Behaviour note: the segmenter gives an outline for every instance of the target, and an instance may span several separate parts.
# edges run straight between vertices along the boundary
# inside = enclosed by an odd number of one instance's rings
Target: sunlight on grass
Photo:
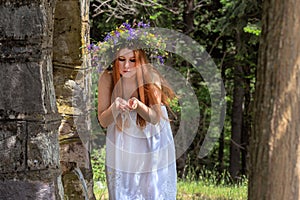
[[[94,193],[97,200],[104,200],[108,199],[108,189],[107,191],[106,183],[98,182],[94,182]]]
[[[232,184],[231,179],[229,173],[225,171],[220,175],[216,170],[212,170],[202,169],[200,173],[196,174],[195,170],[192,168],[188,168],[189,165],[187,165],[187,173],[184,179],[178,179],[177,186],[177,200],[192,200],[196,199],[207,200],[242,200],[247,199],[247,189],[248,181],[246,177],[241,177],[239,184]],[[108,199],[108,192],[106,183],[105,168],[105,149],[103,148],[99,150],[94,150],[92,153],[92,161],[94,180],[94,192],[97,200],[104,200]]]
[[[177,193],[177,200],[199,200],[197,199],[206,200],[246,200],[247,198],[247,185],[245,184],[241,186],[225,186],[207,185],[201,182],[197,182],[195,181],[191,182],[187,182],[179,181],[177,185],[178,192]],[[97,200],[107,200],[108,198],[108,192],[106,186],[105,184],[103,188],[103,185],[99,187],[99,182],[98,185],[95,181],[94,190]]]
[[[212,185],[214,184],[208,185],[203,183],[199,181],[185,182],[179,181],[177,185],[178,191],[177,198],[178,200],[193,199],[214,200],[246,200],[247,198],[247,185],[238,186],[234,185],[232,186]]]
[[[228,172],[223,172],[222,174],[218,174],[215,170],[208,170],[204,169],[196,176],[194,169],[189,169],[187,174],[184,179],[178,179],[177,188],[177,200],[247,200],[247,188],[248,182],[246,177],[242,177],[239,184],[232,184],[231,181],[230,176]],[[105,151],[106,150],[102,149],[97,151],[93,151],[92,156],[92,161],[94,181],[94,192],[97,200],[108,200],[108,192],[106,183],[105,170]]]

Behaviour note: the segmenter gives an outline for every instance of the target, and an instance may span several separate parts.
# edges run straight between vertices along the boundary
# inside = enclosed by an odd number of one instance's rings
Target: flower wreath
[[[164,63],[164,58],[169,54],[165,51],[166,47],[166,43],[164,43],[165,39],[161,36],[157,36],[150,27],[150,23],[144,23],[141,21],[132,25],[127,22],[122,23],[119,27],[112,31],[107,34],[103,42],[90,43],[87,47],[87,49],[91,56],[91,62],[93,67],[98,67],[98,71],[102,71],[110,65],[115,58],[116,53],[122,48],[127,47],[134,49],[143,49],[148,54],[150,59],[156,59],[160,64]]]

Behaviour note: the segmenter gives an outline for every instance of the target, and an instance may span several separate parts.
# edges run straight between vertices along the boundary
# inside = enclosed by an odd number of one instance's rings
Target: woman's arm
[[[99,78],[98,83],[98,119],[100,123],[101,126],[105,128],[106,127],[113,122],[114,119],[112,111],[113,108],[113,104],[111,104],[112,84],[113,86],[112,78],[111,74],[107,71],[104,71]]]
[[[135,109],[140,116],[147,121],[153,124],[157,124],[159,122],[160,118],[161,97],[161,90],[160,79],[158,79],[154,81],[155,85],[153,88],[153,98],[155,98],[155,104],[154,102],[150,102],[151,106],[149,107],[139,100],[138,99],[134,97],[129,100],[129,108],[134,109]]]
[[[107,71],[106,71],[100,76],[98,84],[98,119],[100,123],[101,126],[105,128],[106,127],[112,123],[119,114],[122,111],[129,110],[128,104],[127,103],[124,99],[117,97],[113,103],[111,103],[112,101],[111,97],[112,97],[113,86],[113,82],[111,74]]]
[[[144,119],[149,122],[153,124],[157,124],[159,122],[160,118],[159,111],[160,107],[157,106],[161,106],[156,104],[149,107],[143,103],[141,101],[137,100],[137,105],[136,110],[139,115]]]

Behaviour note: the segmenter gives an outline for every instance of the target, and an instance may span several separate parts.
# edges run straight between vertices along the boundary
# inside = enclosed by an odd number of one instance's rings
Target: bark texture
[[[300,0],[268,0],[264,1],[263,20],[263,29],[260,48],[259,65],[257,72],[257,81],[255,98],[254,125],[250,143],[250,169],[249,196],[249,200],[265,199],[280,200],[284,199],[289,200],[299,199],[300,161],[300,147],[299,143],[300,137],[300,86],[300,39],[299,35],[300,29],[299,19],[300,15],[299,9],[300,5]]]
[[[230,174],[233,179],[237,179],[240,174],[241,168],[241,144],[242,128],[243,112],[244,90],[244,76],[243,69],[240,65],[236,65],[238,66],[235,66],[234,77],[234,88],[233,95],[232,116],[232,131],[231,135],[230,152],[230,166],[229,170]]]

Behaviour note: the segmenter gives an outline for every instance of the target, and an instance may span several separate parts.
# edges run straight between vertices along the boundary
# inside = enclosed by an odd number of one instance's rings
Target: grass
[[[108,198],[108,191],[106,185],[106,183],[102,183],[101,181],[101,184],[99,182],[95,182],[94,180],[94,193],[95,195],[97,200],[107,200]],[[99,188],[99,184],[102,185]]]
[[[197,199],[206,200],[246,200],[247,198],[247,185],[237,186],[227,186],[207,185],[204,183],[200,181],[191,181],[193,182],[185,181],[178,181],[177,186],[177,200],[199,200]],[[104,200],[108,199],[108,192],[106,187],[101,189],[97,184],[98,183],[95,183],[94,190],[96,197],[97,200]]]
[[[210,200],[242,200],[247,199],[247,185],[238,186],[234,185],[233,186],[217,185],[208,185],[205,183],[201,181],[179,181],[177,184],[178,191],[177,198],[179,200],[187,200],[187,199],[191,200],[195,199]]]
[[[177,200],[199,200],[197,199],[206,200],[247,200],[247,187],[248,183],[246,178],[242,179],[239,184],[229,184],[230,180],[228,173],[226,172],[223,173],[220,181],[219,176],[215,171],[207,170],[203,170],[198,177],[194,176],[193,170],[191,170],[185,178],[184,180],[179,179],[177,183]],[[106,185],[104,166],[105,164],[104,158],[105,154],[104,149],[92,153],[92,162],[94,177],[94,192],[97,200],[108,200],[108,191]]]

